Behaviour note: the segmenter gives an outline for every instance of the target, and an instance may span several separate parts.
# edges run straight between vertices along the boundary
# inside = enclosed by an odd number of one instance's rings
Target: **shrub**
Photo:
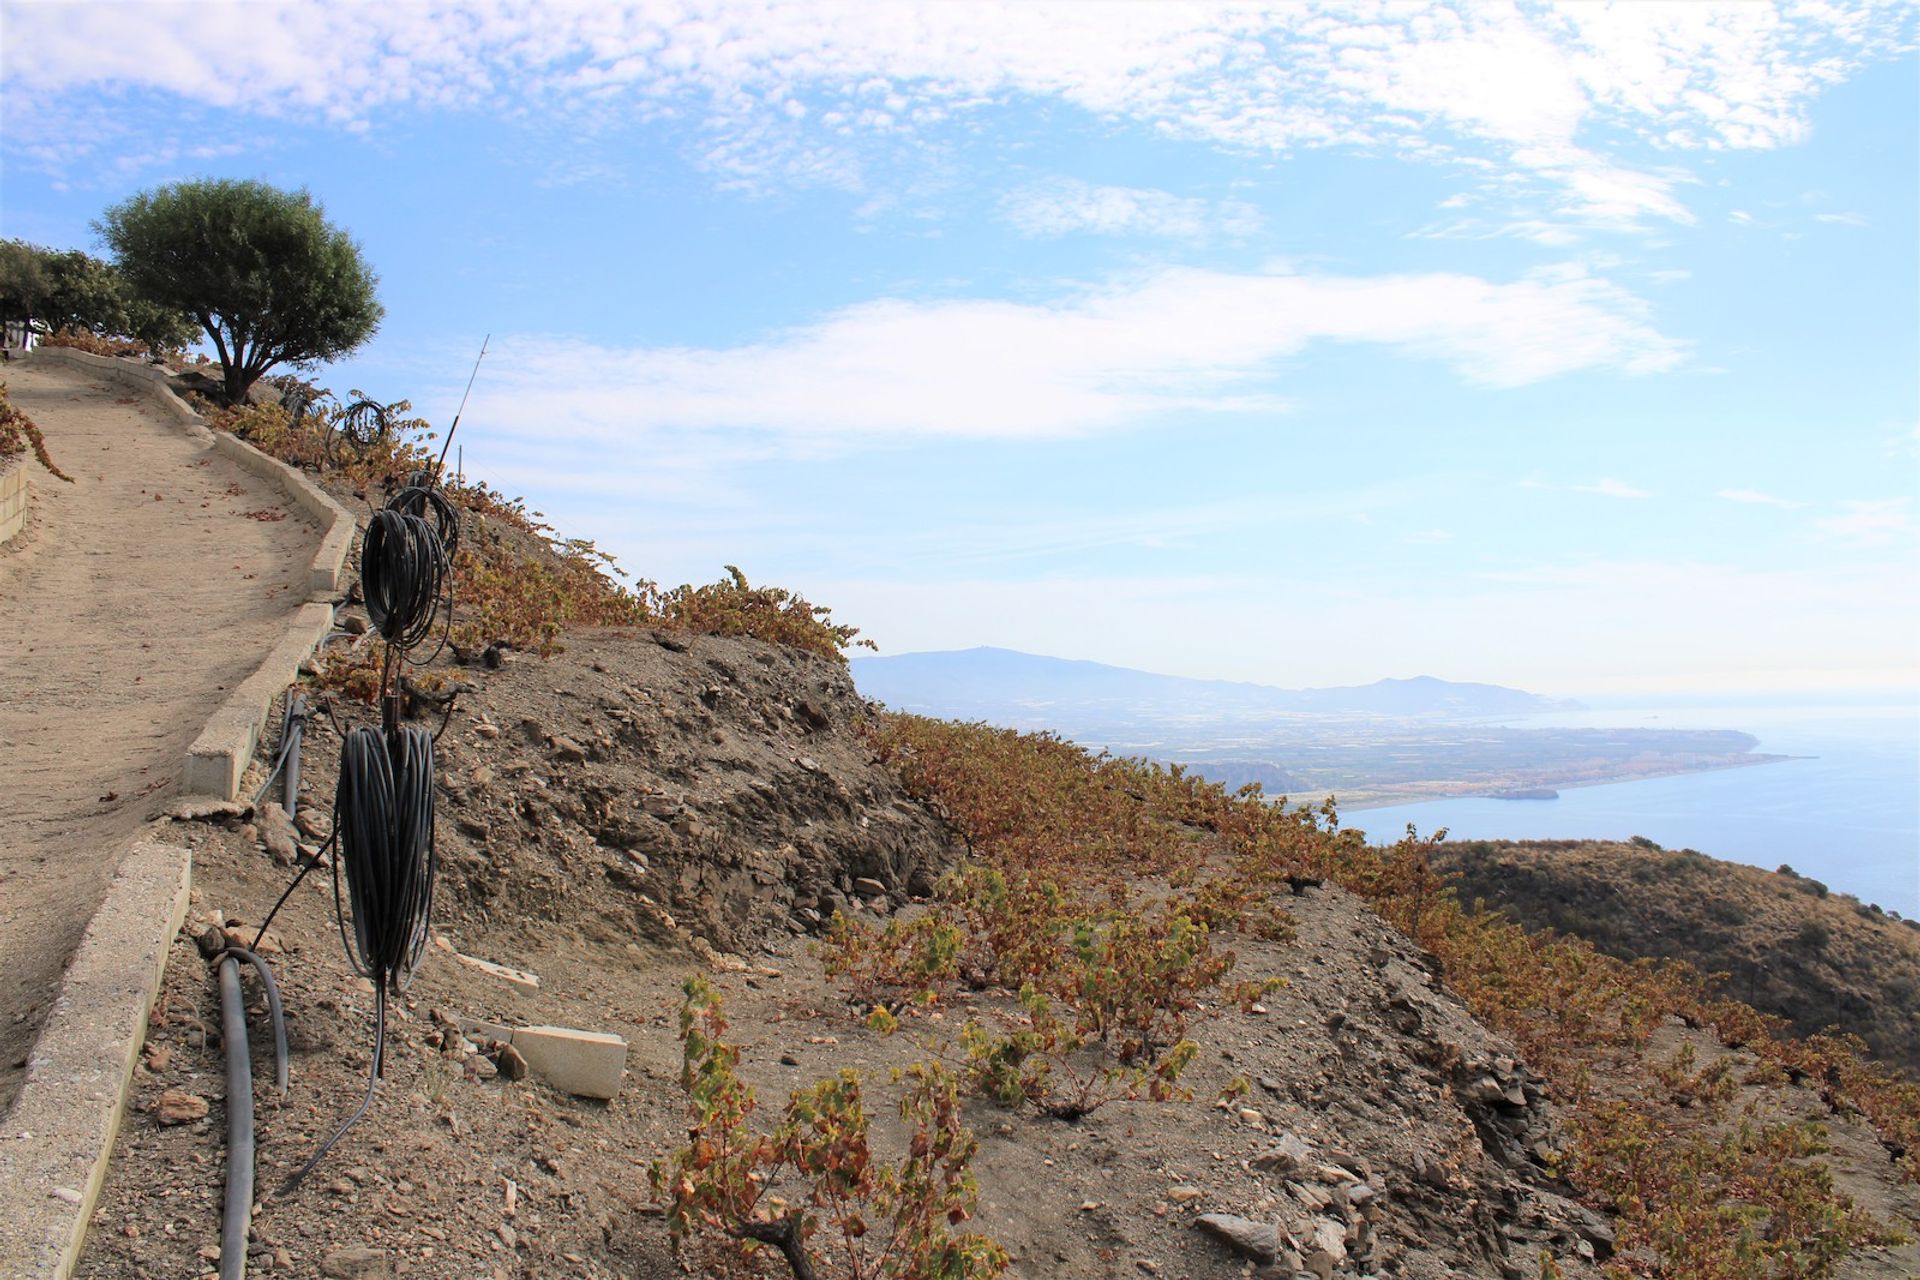
[[[72,477],[61,471],[51,458],[43,435],[38,426],[11,402],[4,383],[0,383],[0,460],[20,455],[30,448],[38,461],[50,474],[67,483],[73,483]]]
[[[982,1234],[953,1230],[971,1218],[978,1198],[970,1166],[978,1144],[962,1124],[954,1080],[938,1065],[915,1064],[894,1078],[906,1085],[899,1109],[910,1130],[908,1153],[894,1164],[879,1162],[872,1151],[860,1076],[851,1070],[792,1093],[782,1120],[770,1133],[754,1133],[747,1125],[757,1106],[753,1091],[735,1075],[740,1050],[722,1040],[726,1027],[718,995],[697,975],[687,980],[679,1024],[683,1050],[682,1086],[689,1096],[689,1145],[652,1167],[653,1186],[666,1201],[669,1229],[677,1249],[702,1248],[744,1260],[775,1250],[798,1280],[825,1274],[859,1280],[967,1280],[998,1275],[1010,1262],[1004,1250]]]

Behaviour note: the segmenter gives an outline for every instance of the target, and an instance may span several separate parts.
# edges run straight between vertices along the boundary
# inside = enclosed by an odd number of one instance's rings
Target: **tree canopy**
[[[25,320],[42,332],[83,331],[107,337],[135,337],[157,350],[182,348],[195,337],[196,326],[184,312],[160,306],[137,294],[115,266],[78,250],[57,251],[16,239],[0,241],[0,316],[10,320]]]
[[[377,279],[353,238],[330,223],[307,191],[285,191],[255,180],[199,180],[164,185],[107,209],[96,227],[134,291],[154,304],[191,314],[211,340],[222,368],[227,398],[236,403],[261,375],[278,364],[308,365],[346,355],[372,337],[385,311],[376,297]]]

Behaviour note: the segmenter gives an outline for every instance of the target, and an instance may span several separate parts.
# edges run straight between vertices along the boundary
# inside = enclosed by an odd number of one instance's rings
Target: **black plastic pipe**
[[[255,1155],[252,1071],[244,1002],[239,979],[239,960],[230,953],[220,961],[219,971],[222,1005],[222,1033],[227,1069],[228,1158],[220,1259],[222,1280],[243,1280],[246,1272],[247,1249],[254,1192]]]
[[[298,804],[301,745],[306,717],[306,707],[303,695],[290,691],[283,735],[286,760],[284,768],[284,807],[290,820],[296,816]]]

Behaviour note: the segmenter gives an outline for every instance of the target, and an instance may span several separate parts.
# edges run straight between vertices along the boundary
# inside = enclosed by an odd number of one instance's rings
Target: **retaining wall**
[[[4,544],[24,527],[28,504],[28,478],[27,456],[23,454],[0,462],[0,544]]]

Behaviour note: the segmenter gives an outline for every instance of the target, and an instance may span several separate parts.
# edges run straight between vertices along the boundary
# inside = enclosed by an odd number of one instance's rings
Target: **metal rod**
[[[222,1037],[226,1055],[228,1156],[220,1258],[222,1280],[244,1280],[254,1192],[255,1157],[252,1071],[244,1003],[239,976],[239,960],[230,955],[221,960],[219,971],[222,1005]]]
[[[442,451],[434,466],[433,477],[437,481],[441,476],[446,454],[451,445],[481,363],[484,359],[490,339],[490,333],[483,338],[482,348],[477,358],[461,401],[443,444]]]

